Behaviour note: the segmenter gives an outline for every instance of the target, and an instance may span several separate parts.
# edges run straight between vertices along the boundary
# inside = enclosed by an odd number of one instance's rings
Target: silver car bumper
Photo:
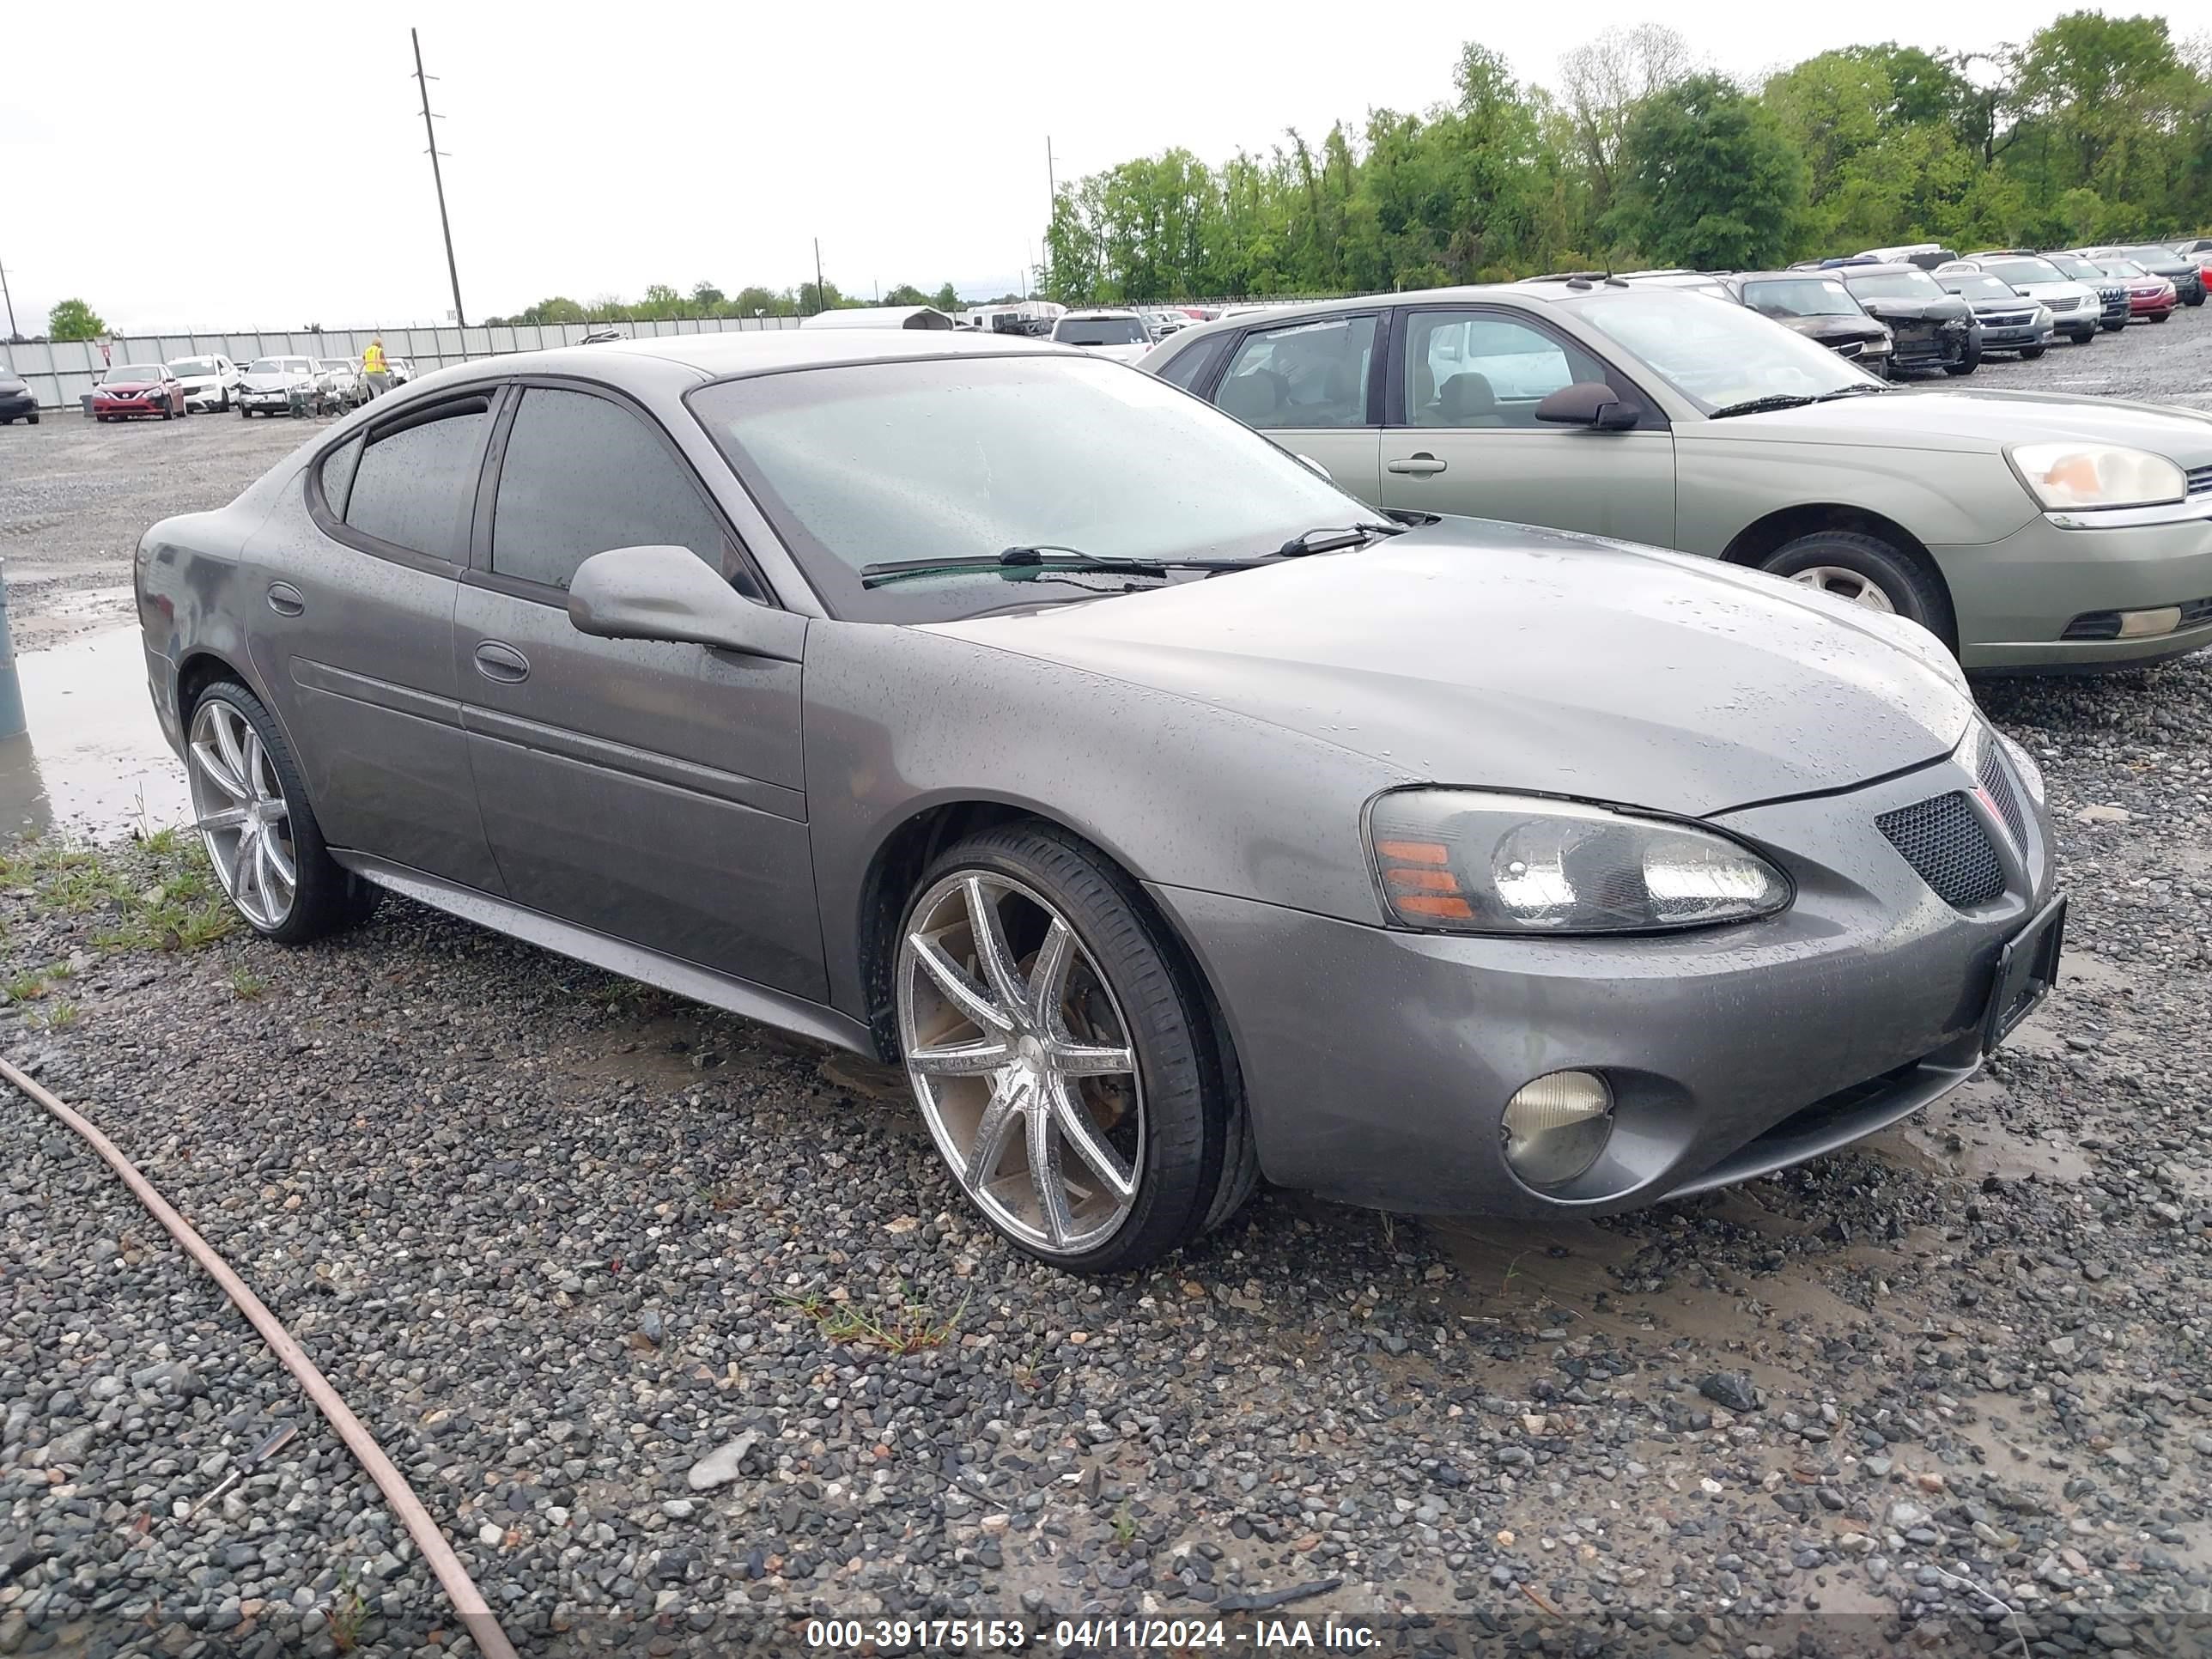
[[[1790,910],[1762,922],[1658,937],[1571,939],[1450,938],[1364,926],[1212,893],[1153,889],[1219,994],[1237,1046],[1264,1171],[1270,1180],[1346,1201],[1413,1212],[1509,1214],[1606,1213],[1764,1173],[1856,1139],[1915,1111],[1972,1076],[1981,1062],[2002,955],[2050,906],[2048,823],[2018,793],[2019,839],[1977,795],[1975,774],[1956,757],[1846,794],[1747,810],[1717,818],[1787,868],[1799,890]],[[1613,1087],[1619,1118],[1604,1189],[1560,1199],[1524,1187],[1504,1161],[1499,1118],[1506,1101],[1534,1078],[1566,1068],[1597,1069]],[[2003,891],[1966,909],[1945,902],[1875,826],[1878,816],[1960,793],[2004,865]]]
[[[2012,537],[1985,545],[1931,548],[1961,615],[1976,620],[1976,637],[1960,641],[1960,659],[1970,669],[2099,667],[2159,660],[2212,645],[2212,498],[2198,497],[2187,501],[2149,507],[2039,514]]]

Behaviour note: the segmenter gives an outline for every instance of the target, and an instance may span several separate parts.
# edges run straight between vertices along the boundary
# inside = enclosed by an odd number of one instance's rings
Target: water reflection
[[[8,839],[61,829],[110,839],[141,824],[149,829],[190,820],[184,769],[163,739],[150,702],[138,629],[125,626],[82,637],[17,657],[28,728],[27,735],[0,741],[0,836]]]

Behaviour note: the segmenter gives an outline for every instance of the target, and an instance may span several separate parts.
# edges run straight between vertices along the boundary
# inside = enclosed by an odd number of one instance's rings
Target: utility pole
[[[440,157],[433,123],[434,118],[428,100],[427,79],[423,70],[418,33],[411,27],[410,31],[416,65],[415,75],[422,98],[422,112],[428,136],[441,227],[453,301],[455,324],[465,328],[466,325],[459,283],[446,200],[443,191]]]
[[[1056,204],[1056,175],[1052,140],[1048,134],[1047,139],[1048,193],[1048,210]]]
[[[817,313],[827,309],[826,295],[822,272],[821,258],[818,237],[812,239],[817,268]]]
[[[8,319],[9,340],[15,338],[18,331],[12,307],[12,295],[8,289],[4,264],[0,265],[0,298],[4,298]]]

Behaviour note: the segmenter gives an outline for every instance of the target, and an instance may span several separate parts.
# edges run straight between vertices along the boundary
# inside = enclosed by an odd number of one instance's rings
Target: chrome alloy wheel
[[[1843,567],[1821,565],[1811,567],[1792,574],[1788,580],[1820,589],[1837,598],[1876,611],[1895,614],[1895,607],[1887,593],[1873,579],[1859,572]]]
[[[899,954],[897,991],[902,1047],[913,1088],[939,1149],[969,1198],[1012,1237],[1052,1255],[1077,1255],[1106,1243],[1134,1206],[1146,1148],[1142,1084],[1126,1019],[1095,962],[1063,916],[1032,889],[1007,877],[964,870],[938,881],[915,908]]]
[[[283,926],[296,902],[298,876],[289,811],[270,758],[250,723],[235,706],[211,696],[195,712],[188,748],[190,783],[197,827],[226,895],[251,923],[265,932]]]

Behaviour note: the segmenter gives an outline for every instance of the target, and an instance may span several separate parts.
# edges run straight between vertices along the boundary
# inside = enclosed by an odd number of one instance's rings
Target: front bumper
[[[28,392],[0,398],[0,418],[13,419],[37,413],[40,408],[34,394]]]
[[[2136,317],[2167,314],[2176,307],[2177,299],[2170,295],[2130,295],[2130,314]]]
[[[1955,612],[1973,623],[1973,637],[1961,639],[1960,660],[1969,669],[2093,668],[2154,662],[2212,645],[2212,621],[2191,622],[2164,634],[2128,638],[2064,639],[2069,625],[2096,613],[2145,611],[2178,606],[2189,617],[2197,602],[2212,599],[2212,501],[2166,508],[2166,521],[2069,528],[2067,514],[2039,514],[2012,536],[1988,544],[1930,548],[1950,589]]]
[[[246,408],[257,410],[289,410],[295,400],[313,403],[315,395],[311,389],[293,390],[258,390],[240,391],[236,397],[236,401]]]
[[[159,414],[170,408],[166,399],[148,397],[127,398],[94,398],[92,407],[95,416],[108,415]]]
[[[2054,332],[2051,324],[2039,325],[2032,324],[2001,327],[1984,325],[1981,331],[1981,344],[1984,350],[2013,350],[2048,345]]]
[[[202,410],[218,409],[225,400],[225,388],[220,382],[204,385],[185,385],[185,401],[188,408]]]
[[[1345,1201],[1405,1211],[1522,1216],[1611,1212],[1763,1173],[1852,1141],[1927,1104],[1975,1073],[2001,954],[2049,897],[2047,826],[2031,814],[2025,851],[1995,830],[2008,856],[2007,890],[1990,903],[1960,911],[1940,900],[1874,825],[1877,815],[1974,785],[1965,762],[1955,757],[1844,795],[1750,809],[1716,819],[1775,857],[1798,884],[1793,908],[1763,922],[1665,936],[1615,939],[1459,939],[1383,929],[1187,888],[1152,888],[1218,993],[1242,1068],[1262,1169],[1271,1181]],[[1513,1093],[1535,1077],[1569,1067],[1601,1070],[1614,1089],[1619,1121],[1597,1189],[1556,1198],[1525,1187],[1504,1159],[1499,1115]]]

